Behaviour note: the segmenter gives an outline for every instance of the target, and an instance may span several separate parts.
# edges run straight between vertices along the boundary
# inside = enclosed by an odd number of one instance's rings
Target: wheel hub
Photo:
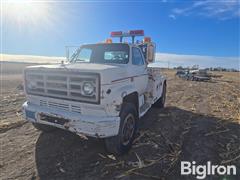
[[[127,115],[124,121],[122,132],[122,143],[123,145],[127,145],[130,141],[133,135],[135,126],[135,119],[133,115],[132,114],[128,114],[130,115]]]

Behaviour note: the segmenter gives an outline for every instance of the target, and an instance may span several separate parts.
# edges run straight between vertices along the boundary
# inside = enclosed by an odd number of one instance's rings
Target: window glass
[[[96,44],[84,45],[80,47],[72,57],[71,60],[72,63],[77,62],[81,62],[98,63],[102,64],[107,63],[127,64],[129,60],[129,46],[126,44],[115,43],[111,43],[109,44]]]
[[[132,64],[135,65],[143,65],[144,63],[144,61],[140,51],[138,48],[134,48],[132,49],[133,53]]]
[[[92,51],[92,50],[87,48],[83,48],[83,50],[82,48],[78,55],[76,59],[75,58],[75,62],[89,62],[91,57]]]
[[[121,61],[126,61],[124,60],[128,59],[128,53],[125,51],[108,51],[104,52],[104,60],[108,61],[112,61],[116,60]]]

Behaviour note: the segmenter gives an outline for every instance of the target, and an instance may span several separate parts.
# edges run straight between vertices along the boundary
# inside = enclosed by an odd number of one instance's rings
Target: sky
[[[157,53],[158,60],[164,63],[169,61],[173,65],[185,65],[197,63],[203,66],[222,66],[239,68],[240,46],[239,47],[240,9],[240,4],[239,0],[200,0],[196,1],[184,0],[133,1],[72,1],[12,1],[1,1],[1,54],[26,55],[49,56],[65,56],[65,46],[100,42],[109,37],[110,31],[126,31],[134,29],[143,29],[146,36],[150,36],[157,45]]]

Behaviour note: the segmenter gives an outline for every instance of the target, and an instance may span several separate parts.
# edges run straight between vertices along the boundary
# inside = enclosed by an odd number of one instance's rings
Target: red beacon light
[[[114,31],[116,32],[112,32],[110,33],[111,37],[122,37],[123,34],[122,31]]]
[[[144,30],[130,30],[129,33],[129,35],[134,36],[144,36]]]

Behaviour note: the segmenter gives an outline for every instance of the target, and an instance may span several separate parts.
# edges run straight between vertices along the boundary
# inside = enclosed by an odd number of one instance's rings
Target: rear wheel
[[[43,124],[36,123],[32,123],[35,128],[39,130],[44,132],[48,132],[48,133],[53,131],[57,129],[54,127]]]
[[[105,140],[105,146],[107,151],[114,154],[119,155],[123,154],[127,152],[128,152],[131,147],[132,143],[133,142],[137,127],[137,120],[138,118],[136,108],[133,104],[129,103],[124,103],[120,115],[120,126],[118,135],[113,137],[107,138]]]
[[[154,106],[159,108],[163,108],[165,104],[166,96],[166,83],[164,83],[161,97],[154,103]]]

